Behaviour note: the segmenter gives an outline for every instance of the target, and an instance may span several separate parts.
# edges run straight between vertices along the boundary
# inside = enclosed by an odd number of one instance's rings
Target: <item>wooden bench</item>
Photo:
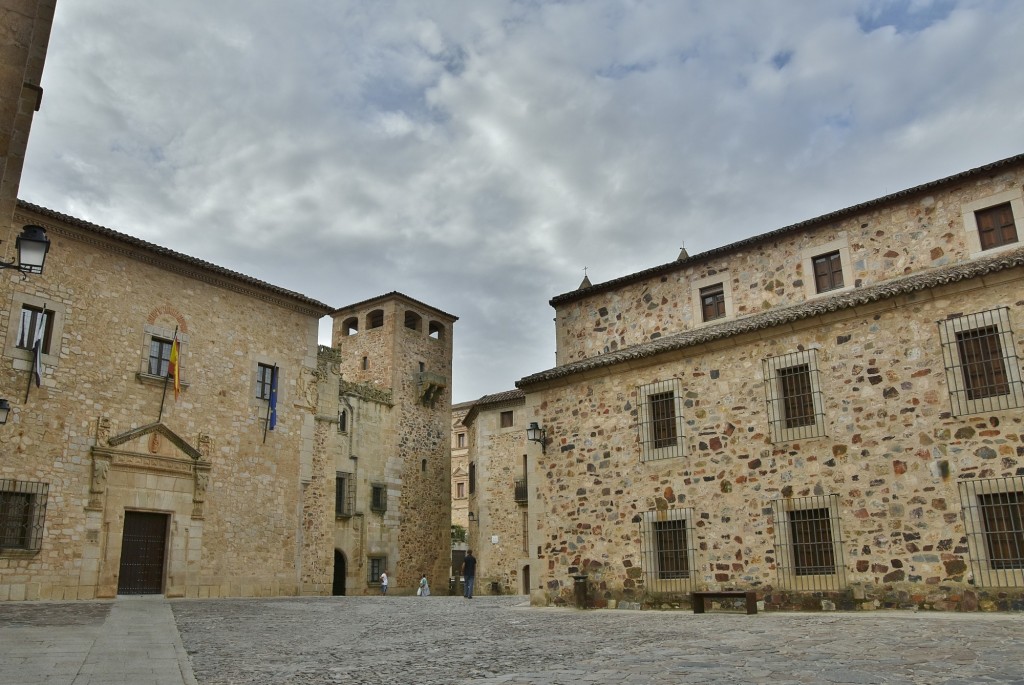
[[[716,599],[739,598],[745,599],[746,607],[746,614],[751,615],[757,613],[757,603],[756,592],[752,591],[694,591],[692,594],[692,601],[693,611],[696,615],[705,613],[705,599]]]

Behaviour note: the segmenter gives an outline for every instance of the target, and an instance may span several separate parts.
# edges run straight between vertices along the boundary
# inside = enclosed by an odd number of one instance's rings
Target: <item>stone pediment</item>
[[[146,454],[157,454],[161,456],[176,457],[183,455],[197,461],[202,460],[202,454],[199,449],[191,445],[161,422],[154,422],[111,437],[106,441],[108,447],[120,447],[124,451]]]
[[[461,466],[457,467],[452,473],[452,478],[464,477],[468,477],[468,472]]]

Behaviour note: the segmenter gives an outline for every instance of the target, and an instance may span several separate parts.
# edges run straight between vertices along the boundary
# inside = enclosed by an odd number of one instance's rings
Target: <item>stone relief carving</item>
[[[209,475],[201,472],[196,472],[195,477],[195,483],[193,501],[195,503],[201,503],[205,501],[206,492],[209,480]]]
[[[90,492],[95,493],[102,493],[106,491],[108,475],[110,465],[109,461],[99,459],[94,457],[92,467],[92,480]]]
[[[199,433],[196,446],[199,453],[204,459],[208,458],[214,449],[214,442],[212,436],[206,433]]]
[[[97,441],[102,444],[107,442],[109,440],[112,430],[112,420],[108,417],[99,417],[97,423],[97,431],[96,435]]]

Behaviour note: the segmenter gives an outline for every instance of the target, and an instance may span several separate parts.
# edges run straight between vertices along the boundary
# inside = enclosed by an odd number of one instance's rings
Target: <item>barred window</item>
[[[380,575],[387,570],[387,556],[374,556],[368,558],[368,583],[371,585],[381,585]]]
[[[355,482],[351,473],[341,472],[336,472],[336,490],[335,513],[336,517],[347,517],[352,515],[352,510],[355,499]]]
[[[45,519],[45,513],[48,495],[48,483],[0,479],[0,549],[39,550],[41,546]]]
[[[679,379],[672,379],[642,386],[638,388],[639,439],[641,447],[641,460],[645,461],[686,456],[686,444],[682,417],[681,394],[681,385]]]
[[[387,491],[385,485],[373,484],[371,492],[371,511],[384,512],[387,510]]]
[[[775,521],[776,563],[780,586],[791,589],[824,591],[841,589],[845,584],[845,568],[842,562],[842,548],[838,515],[838,495],[829,495],[775,500],[772,504]]]
[[[694,557],[692,526],[693,510],[688,508],[646,511],[640,519],[644,576],[648,591],[656,593],[685,592],[692,587],[692,573]]]
[[[974,314],[953,316],[938,322],[952,412],[956,416],[1024,406],[1024,389],[1021,381],[1020,364],[1016,354],[1008,308],[1003,307]]]
[[[770,425],[773,442],[782,442],[824,436],[825,432],[823,405],[816,350],[807,350],[771,358],[763,360],[763,368]]]
[[[962,481],[958,484],[968,538],[968,547],[976,584],[982,587],[1024,587],[1024,476]]]

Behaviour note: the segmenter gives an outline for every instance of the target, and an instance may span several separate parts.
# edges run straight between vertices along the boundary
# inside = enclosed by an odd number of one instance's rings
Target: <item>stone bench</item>
[[[705,613],[705,599],[716,599],[739,598],[745,599],[746,607],[746,614],[751,615],[757,613],[757,604],[756,593],[753,591],[694,591],[692,594],[692,601],[693,611],[696,615]]]

